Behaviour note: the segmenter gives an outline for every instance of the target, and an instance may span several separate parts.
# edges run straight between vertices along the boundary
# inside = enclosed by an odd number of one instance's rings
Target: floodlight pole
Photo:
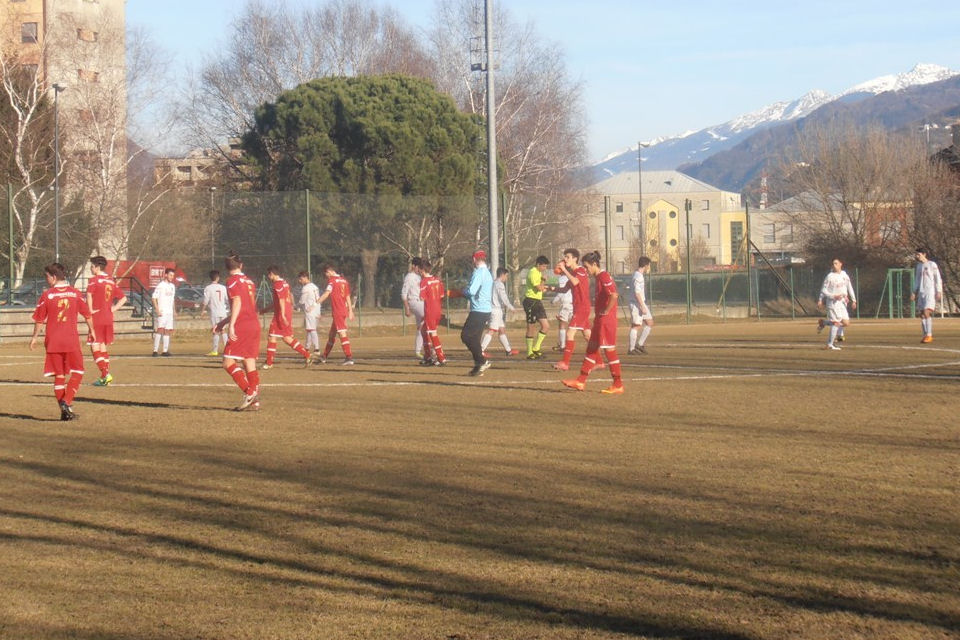
[[[209,186],[210,203],[209,207],[210,223],[210,242],[211,270],[215,269],[215,218],[214,197],[217,186]]]
[[[54,262],[60,263],[60,199],[59,186],[60,164],[59,133],[59,120],[58,97],[60,92],[64,91],[66,87],[56,83],[50,85],[54,92],[54,113],[55,117],[54,144],[54,160],[55,164],[54,187],[55,229],[55,257]]]
[[[688,324],[691,319],[691,313],[692,309],[691,305],[692,289],[690,255],[691,257],[690,242],[690,237],[691,233],[689,217],[692,206],[691,200],[687,198],[684,203],[685,215],[686,237],[686,320]]]
[[[490,271],[495,274],[499,266],[499,234],[497,196],[496,129],[496,106],[494,86],[494,52],[493,29],[493,11],[492,0],[485,0],[485,30],[486,64],[487,134],[488,158],[488,199]]]
[[[638,208],[639,228],[640,256],[646,255],[647,250],[645,229],[646,225],[646,214],[643,206],[642,191],[642,153],[644,149],[650,146],[649,143],[638,142]]]

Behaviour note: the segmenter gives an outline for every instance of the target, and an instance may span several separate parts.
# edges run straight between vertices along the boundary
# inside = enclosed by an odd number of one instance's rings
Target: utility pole
[[[479,46],[471,46],[471,71],[486,72],[486,106],[488,202],[489,238],[489,267],[494,275],[499,265],[499,233],[497,192],[496,133],[496,106],[494,82],[494,40],[492,0],[484,0],[484,54],[481,58]]]
[[[56,83],[50,85],[54,92],[54,106],[55,124],[54,155],[55,169],[54,181],[55,235],[55,257],[54,262],[60,263],[60,191],[59,186],[60,164],[59,129],[59,118],[58,97],[60,92],[64,91],[66,87]]]
[[[692,201],[688,197],[684,202],[685,215],[686,237],[686,320],[688,324],[691,320],[692,302],[692,291],[691,268],[690,260],[691,258],[690,239],[691,235],[690,230],[690,222],[689,217],[692,206]]]

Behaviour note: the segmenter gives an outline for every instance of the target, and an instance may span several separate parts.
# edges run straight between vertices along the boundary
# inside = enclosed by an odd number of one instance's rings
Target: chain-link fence
[[[262,280],[268,266],[276,265],[293,285],[299,271],[307,271],[318,284],[324,282],[322,267],[329,263],[350,282],[359,305],[369,309],[401,309],[400,287],[412,255],[430,258],[449,289],[462,287],[470,276],[470,253],[487,242],[486,197],[405,197],[390,195],[323,194],[306,191],[277,193],[239,192],[196,188],[191,191],[171,191],[162,195],[131,231],[127,257],[177,263],[190,285],[204,285],[210,269],[223,269],[223,256],[236,251],[244,261],[246,273],[262,283],[261,292],[264,304],[270,296]],[[792,317],[817,315],[816,301],[829,264],[817,269],[808,265],[771,266],[758,262],[755,268],[708,271],[650,274],[647,278],[647,297],[660,317],[678,314],[692,318]],[[912,315],[910,298],[912,270],[861,269],[848,267],[860,304],[854,313],[862,317],[904,317]],[[42,263],[31,264],[26,279],[15,288],[0,282],[0,302],[10,305],[35,303],[38,285],[29,278],[42,279]],[[536,246],[501,246],[501,255],[557,258],[564,241],[540,235]],[[511,276],[508,291],[520,298],[525,268]],[[629,274],[616,276],[624,306],[631,295]],[[85,270],[85,258],[68,267],[76,276]],[[466,306],[464,300],[449,300],[452,311]],[[38,246],[37,255],[49,260],[49,252]]]

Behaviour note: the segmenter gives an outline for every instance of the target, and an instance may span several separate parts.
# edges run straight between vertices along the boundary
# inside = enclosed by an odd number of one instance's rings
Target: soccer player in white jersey
[[[506,356],[518,355],[518,350],[512,348],[506,333],[506,311],[516,311],[516,307],[511,304],[505,285],[509,272],[504,267],[498,267],[497,276],[493,281],[492,302],[492,310],[488,327],[481,340],[481,348],[485,355],[487,348],[492,340],[493,336],[497,335],[505,351]]]
[[[557,292],[552,301],[552,303],[559,306],[556,317],[558,324],[558,343],[553,348],[554,351],[565,351],[567,331],[573,314],[573,294],[572,290],[566,286],[569,280],[561,271],[558,281]],[[555,272],[559,271],[558,267]]]
[[[645,274],[649,273],[651,261],[647,256],[641,256],[638,261],[638,267],[633,275],[632,286],[633,292],[629,302],[631,314],[631,326],[628,341],[628,353],[633,355],[646,354],[645,343],[654,325],[652,313],[645,299]]]
[[[420,296],[421,275],[420,270],[423,262],[420,257],[412,257],[410,264],[410,271],[404,276],[401,292],[401,299],[406,317],[413,317],[416,329],[415,334],[415,352],[418,358],[424,358],[424,344],[423,335],[420,329],[424,318],[424,303]]]
[[[215,328],[220,322],[227,318],[228,313],[227,309],[228,297],[227,289],[220,281],[220,270],[211,270],[209,274],[211,282],[204,288],[203,301],[200,311],[201,315],[208,310],[211,327]],[[223,332],[212,331],[212,348],[207,356],[218,356],[220,352],[220,342],[224,348],[228,341],[228,336]]]
[[[916,301],[917,314],[921,319],[923,335],[921,342],[928,343],[933,342],[932,329],[933,314],[938,302],[942,300],[943,286],[940,271],[937,264],[929,258],[929,249],[920,246],[915,253],[917,264],[915,268],[915,285],[910,299]]]
[[[175,301],[176,287],[174,283],[176,271],[172,268],[167,268],[164,273],[163,278],[154,289],[151,298],[155,314],[155,332],[153,336],[153,356],[170,356],[169,346],[171,337],[175,327]],[[162,353],[159,352],[162,342]]]
[[[825,277],[817,304],[820,309],[826,308],[827,318],[826,322],[830,327],[828,339],[825,349],[832,350],[841,350],[835,343],[839,332],[844,327],[849,325],[848,303],[851,309],[856,309],[857,304],[855,292],[851,281],[848,275],[843,269],[843,265],[840,259],[833,259],[832,264],[832,271]]]
[[[304,326],[306,334],[305,341],[305,347],[316,355],[320,350],[319,338],[317,332],[317,324],[321,315],[320,294],[319,288],[311,281],[308,271],[301,271],[298,275],[298,282],[301,286],[301,290],[298,303],[304,314]]]

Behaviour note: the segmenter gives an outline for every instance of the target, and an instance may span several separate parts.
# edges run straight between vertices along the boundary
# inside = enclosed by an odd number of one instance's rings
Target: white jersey
[[[211,320],[217,319],[221,320],[227,317],[227,309],[228,297],[226,287],[218,282],[212,282],[204,288],[203,304],[209,311]]]
[[[570,279],[565,275],[560,275],[557,287],[558,292],[552,300],[553,304],[558,304],[562,307],[570,307],[572,310],[573,300],[572,290],[568,290],[560,292],[565,286]]]
[[[410,271],[405,275],[402,286],[401,293],[401,298],[410,304],[421,303],[420,294],[420,290],[421,276],[414,271]]]
[[[492,294],[492,307],[494,311],[500,311],[501,313],[505,310],[515,311],[516,309],[511,303],[505,287],[505,283],[498,279],[494,281],[494,286]]]
[[[918,307],[925,309],[935,309],[937,296],[942,295],[942,278],[937,264],[930,260],[925,261],[927,262],[918,263],[915,268],[915,277],[914,292],[917,297]]]
[[[842,270],[838,272],[831,271],[825,278],[820,293],[820,300],[825,303],[838,302],[846,306],[849,302],[856,303],[856,297],[851,280],[846,272]]]
[[[639,270],[634,272],[632,282],[633,296],[630,297],[629,304],[640,309],[640,304],[639,300],[643,300],[643,306],[646,307],[645,288],[645,283],[644,274]]]
[[[306,315],[317,317],[321,312],[321,307],[319,304],[320,292],[318,286],[311,282],[308,282],[302,286],[298,302],[299,305]]]
[[[152,294],[152,299],[156,301],[158,311],[161,316],[172,316],[174,312],[174,305],[176,290],[176,286],[172,283],[165,280],[157,284]]]

